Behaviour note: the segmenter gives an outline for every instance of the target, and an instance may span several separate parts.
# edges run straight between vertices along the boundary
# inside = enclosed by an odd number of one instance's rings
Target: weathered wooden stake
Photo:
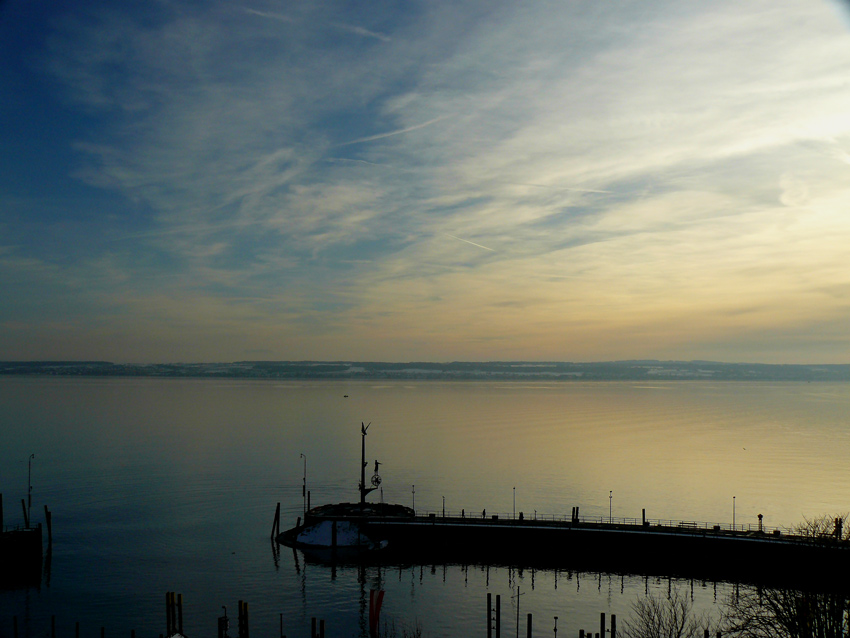
[[[277,504],[271,532],[271,539],[274,540],[276,539],[279,533],[280,519],[280,501]]]
[[[45,512],[45,519],[47,528],[48,540],[48,546],[52,546],[52,514],[46,505],[44,506]]]
[[[487,638],[492,638],[492,623],[493,619],[492,616],[493,612],[492,603],[492,594],[487,592]]]
[[[182,593],[177,595],[177,609],[178,621],[177,625],[178,631],[183,636],[183,611],[182,607],[183,601]]]

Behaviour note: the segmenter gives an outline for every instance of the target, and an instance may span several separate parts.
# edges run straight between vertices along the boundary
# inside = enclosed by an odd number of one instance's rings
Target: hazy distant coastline
[[[236,378],[278,379],[358,379],[517,380],[660,380],[797,381],[850,381],[850,364],[830,365],[795,365],[676,361],[632,360],[624,361],[584,363],[564,362],[416,362],[400,363],[339,361],[331,362],[309,361],[246,361],[226,363],[127,364],[96,361],[58,361],[0,362],[0,375],[37,375],[115,377]]]

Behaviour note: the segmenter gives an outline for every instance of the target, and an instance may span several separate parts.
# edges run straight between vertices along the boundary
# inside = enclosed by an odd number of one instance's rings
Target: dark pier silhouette
[[[365,496],[381,483],[377,460],[371,488],[366,486],[365,440],[368,426],[361,424],[361,450],[359,503],[337,503],[309,509],[293,528],[280,533],[279,508],[275,515],[272,536],[278,542],[303,550],[309,557],[330,562],[353,560],[387,563],[469,563],[521,565],[622,573],[651,574],[821,590],[846,587],[844,574],[850,565],[850,541],[842,540],[842,519],[836,519],[834,533],[817,536],[799,536],[765,528],[761,516],[756,528],[684,521],[648,520],[644,509],[640,520],[609,517],[582,518],[576,506],[568,517],[526,518],[521,511],[518,516],[478,515],[433,513],[422,516],[407,506],[365,502]]]
[[[5,588],[36,586],[40,584],[45,560],[50,561],[52,542],[52,514],[45,505],[44,511],[47,529],[48,553],[45,559],[43,547],[44,546],[42,523],[32,524],[30,508],[23,498],[21,502],[24,524],[19,526],[5,526],[3,497],[0,492],[0,563],[3,567],[0,571],[0,587]]]

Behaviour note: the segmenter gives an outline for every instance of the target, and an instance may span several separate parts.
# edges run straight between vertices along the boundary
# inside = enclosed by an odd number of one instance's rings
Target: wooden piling
[[[276,539],[280,532],[280,502],[278,502],[276,508],[271,533],[271,539],[274,540]]]
[[[18,619],[16,614],[14,617],[13,615],[13,636],[14,638],[18,638]]]
[[[616,626],[616,615],[612,613],[611,618],[611,623],[610,632],[611,638],[616,638],[617,631]]]
[[[603,636],[605,636],[606,630],[605,614],[603,611],[600,615],[600,631],[598,635]]]
[[[80,625],[79,621],[76,621],[75,626],[75,636],[76,638],[80,638]]]
[[[183,601],[182,593],[177,595],[177,629],[179,634],[183,635],[183,611],[182,607]]]
[[[45,512],[45,518],[47,530],[48,538],[48,546],[51,547],[52,545],[52,513],[45,504],[44,508]]]
[[[319,638],[325,638],[325,621],[324,619],[320,619],[319,624]]]
[[[528,612],[527,617],[527,638],[532,638],[532,614]]]
[[[248,603],[240,600],[238,603],[239,616],[238,625],[238,634],[239,638],[249,638],[249,622]]]
[[[55,615],[51,615],[51,638],[56,638],[56,619]]]
[[[488,592],[487,595],[487,638],[492,638],[492,630],[493,620],[492,616],[493,612],[492,603],[492,594]]]
[[[311,621],[311,638],[317,638],[317,618],[312,616]]]
[[[495,638],[500,638],[500,629],[501,625],[500,610],[500,596],[501,595],[497,594],[496,599],[496,613],[495,634]]]

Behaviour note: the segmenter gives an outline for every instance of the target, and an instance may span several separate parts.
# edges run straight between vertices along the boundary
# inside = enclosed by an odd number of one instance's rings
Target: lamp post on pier
[[[27,519],[30,520],[31,510],[31,496],[32,492],[31,471],[31,462],[34,457],[34,453],[29,456],[28,462],[28,500]]]

